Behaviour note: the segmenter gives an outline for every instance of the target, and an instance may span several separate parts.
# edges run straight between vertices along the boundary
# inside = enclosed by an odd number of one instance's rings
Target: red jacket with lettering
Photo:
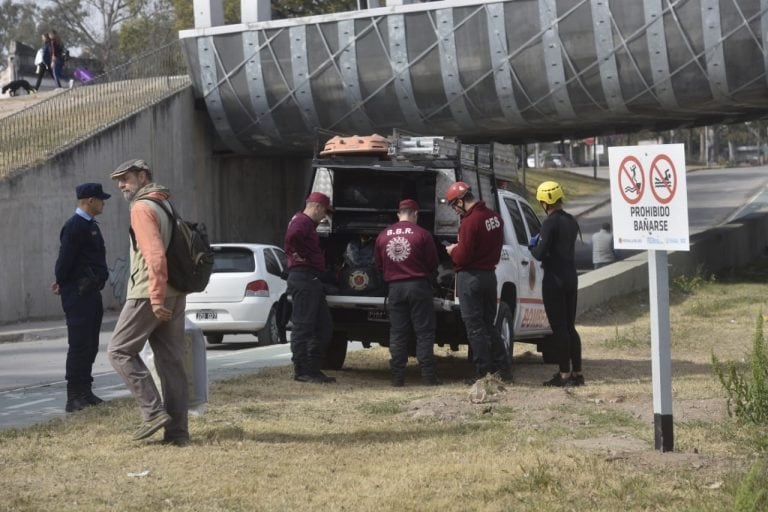
[[[438,267],[438,258],[435,243],[432,236],[428,231],[409,221],[400,221],[384,229],[377,237],[374,256],[376,266],[382,271],[384,280],[390,282],[416,278],[429,277]]]
[[[454,271],[473,270],[494,270],[499,260],[503,243],[503,221],[494,211],[486,207],[482,200],[474,204],[463,218],[459,228],[459,237],[458,244],[451,253]]]

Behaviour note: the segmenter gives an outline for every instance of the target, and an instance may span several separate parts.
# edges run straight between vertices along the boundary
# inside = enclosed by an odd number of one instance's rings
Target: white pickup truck
[[[457,180],[469,183],[475,195],[500,214],[504,223],[504,245],[496,271],[498,282],[498,310],[496,323],[510,354],[515,340],[535,343],[547,360],[551,360],[548,339],[551,332],[543,306],[541,286],[542,273],[541,264],[532,257],[527,246],[528,240],[540,231],[540,221],[527,201],[517,194],[497,187],[497,178],[510,176],[494,173],[494,161],[498,167],[505,146],[496,144],[489,146],[463,145],[457,141],[428,137],[388,139],[388,153],[369,154],[352,151],[315,158],[313,165],[312,191],[322,192],[331,197],[335,210],[334,216],[317,227],[329,266],[327,298],[334,324],[334,334],[326,361],[326,368],[337,369],[342,367],[346,354],[348,340],[361,341],[366,347],[374,342],[387,347],[389,339],[389,324],[386,305],[386,287],[373,263],[373,248],[376,237],[382,229],[396,221],[397,205],[402,198],[416,199],[420,205],[419,224],[433,234],[441,263],[434,281],[434,307],[436,314],[436,344],[456,348],[467,341],[455,293],[455,279],[445,245],[456,241],[460,219],[444,200],[447,188]]]

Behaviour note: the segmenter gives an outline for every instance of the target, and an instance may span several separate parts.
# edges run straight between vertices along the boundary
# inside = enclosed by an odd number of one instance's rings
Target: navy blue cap
[[[104,192],[101,183],[84,183],[76,187],[76,193],[77,199],[94,198],[105,200],[111,197],[111,195]]]

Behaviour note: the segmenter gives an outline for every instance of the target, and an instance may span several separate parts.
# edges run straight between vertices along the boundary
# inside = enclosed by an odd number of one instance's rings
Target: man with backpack
[[[109,359],[116,372],[120,375],[138,403],[144,421],[133,436],[134,441],[144,439],[165,427],[164,441],[177,446],[189,445],[188,416],[188,383],[183,362],[186,355],[185,326],[185,294],[168,283],[170,269],[166,255],[174,229],[174,222],[166,209],[173,211],[169,202],[170,190],[154,182],[150,168],[143,160],[134,159],[123,163],[111,174],[125,199],[129,202],[132,240],[130,251],[130,277],[128,284],[127,297],[108,347]],[[162,385],[162,398],[150,373],[139,354],[148,339],[151,346]]]

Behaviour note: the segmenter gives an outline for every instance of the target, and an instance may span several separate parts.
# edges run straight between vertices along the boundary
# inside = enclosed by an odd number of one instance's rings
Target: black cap
[[[84,183],[76,187],[76,193],[77,199],[94,198],[105,200],[111,197],[111,195],[104,192],[101,183]]]

